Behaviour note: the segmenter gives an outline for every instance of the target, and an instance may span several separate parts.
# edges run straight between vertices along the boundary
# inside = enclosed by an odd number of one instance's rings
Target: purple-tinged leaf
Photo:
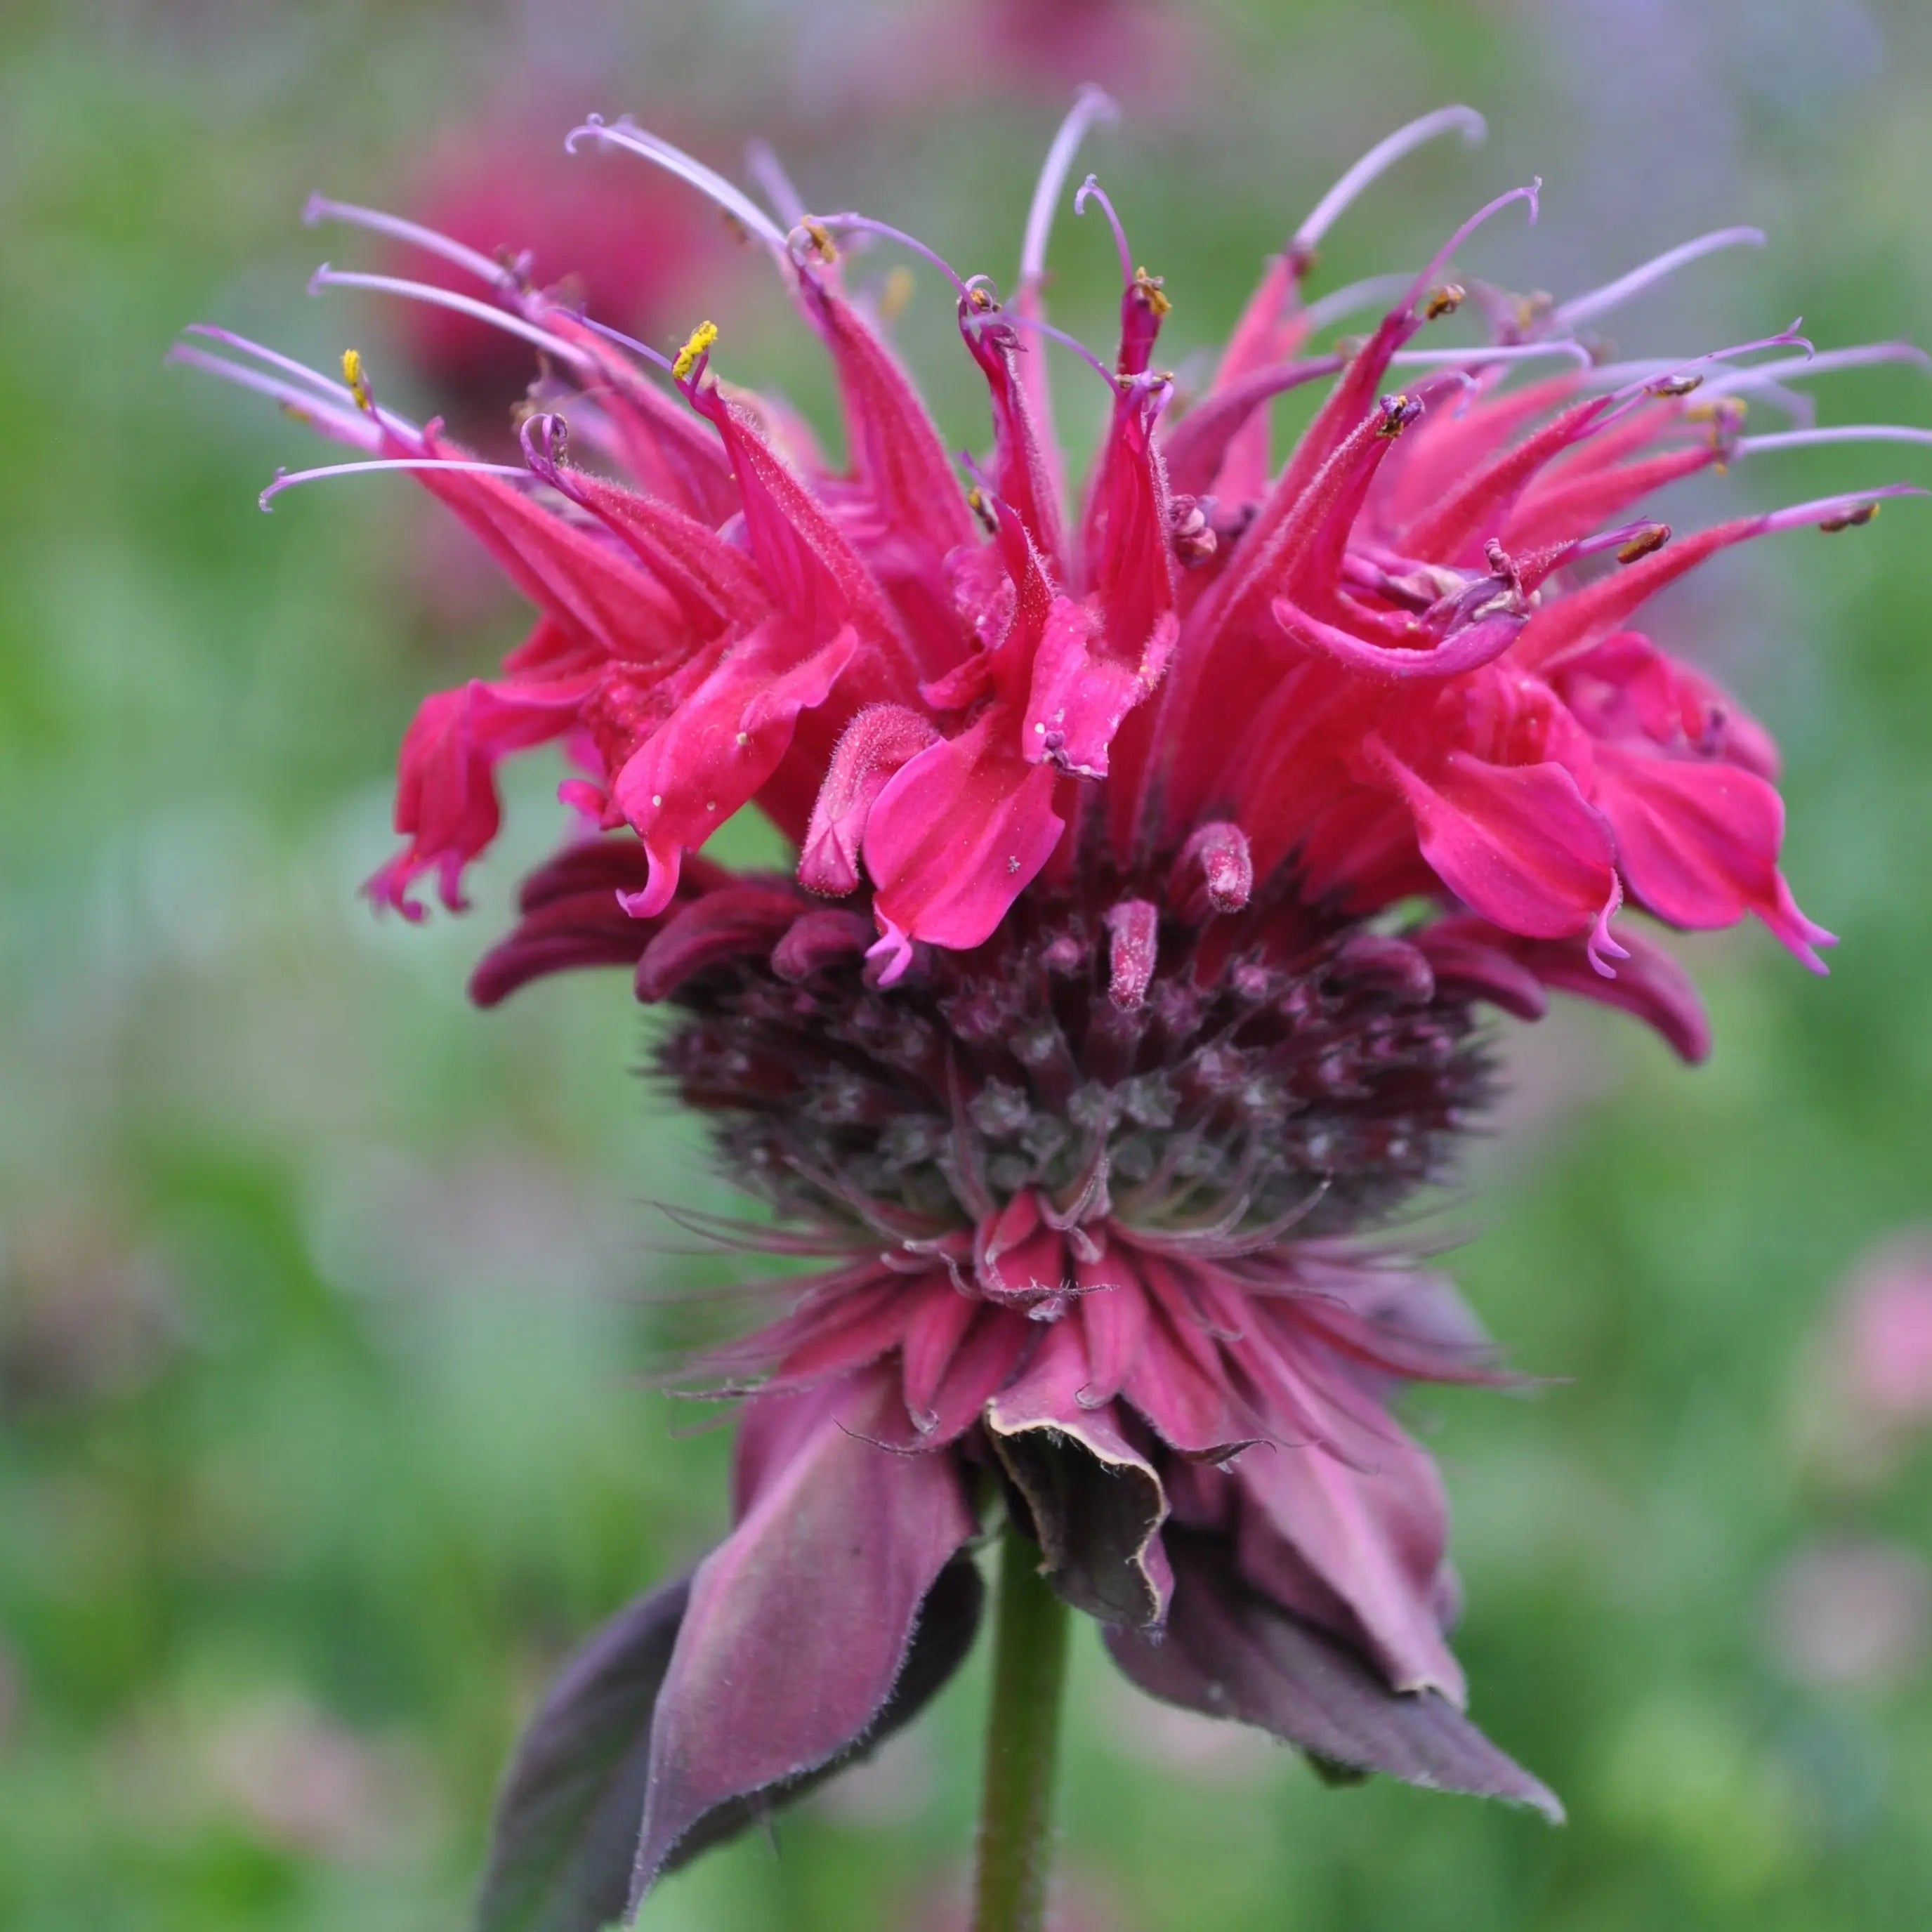
[[[950,1454],[896,1453],[880,1445],[893,1411],[904,1414],[896,1386],[862,1384],[859,1400],[826,1407],[815,1425],[761,1483],[734,1532],[700,1565],[653,1719],[646,1807],[631,1891],[633,1911],[675,1856],[704,1841],[723,1813],[734,1822],[841,1758],[874,1730],[900,1682],[929,1592],[975,1528],[955,1460]]]
[[[691,1590],[687,1575],[626,1606],[596,1635],[556,1681],[519,1744],[498,1805],[492,1856],[478,1916],[479,1932],[592,1932],[622,1918],[628,1896],[646,1798],[652,1714]],[[943,1569],[922,1604],[911,1645],[885,1708],[848,1749],[804,1775],[717,1808],[688,1833],[665,1864],[672,1870],[862,1758],[918,1714],[962,1663],[977,1631],[984,1588],[971,1558],[961,1556]]]
[[[618,1918],[626,1905],[644,1799],[652,1715],[687,1604],[692,1578],[686,1574],[632,1602],[604,1624],[554,1682],[518,1744],[497,1804],[490,1858],[477,1913],[480,1932],[590,1932]]]

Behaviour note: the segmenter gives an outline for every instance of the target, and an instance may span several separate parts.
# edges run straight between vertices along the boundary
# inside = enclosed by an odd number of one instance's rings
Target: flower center
[[[724,1166],[788,1214],[914,1238],[978,1224],[1028,1190],[1056,1223],[1073,1229],[1101,1220],[1168,1232],[1212,1229],[1220,1239],[1293,1223],[1302,1235],[1339,1234],[1384,1216],[1420,1186],[1444,1178],[1454,1137],[1490,1096],[1492,1068],[1466,997],[1439,992],[1426,952],[1412,942],[1282,901],[1198,924],[1163,918],[1144,997],[1124,1008],[1101,901],[1030,896],[1014,908],[994,938],[970,952],[921,949],[912,970],[890,989],[875,987],[853,953],[788,981],[760,951],[708,966],[674,996],[686,1017],[658,1049],[658,1069],[687,1103],[712,1114]]]

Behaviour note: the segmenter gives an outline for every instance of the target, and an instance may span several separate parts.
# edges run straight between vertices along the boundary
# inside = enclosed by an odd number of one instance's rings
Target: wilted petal
[[[1041,1542],[1048,1580],[1068,1602],[1105,1622],[1152,1628],[1162,1621],[1171,1577],[1158,1538],[1168,1509],[1162,1485],[1153,1467],[1126,1442],[1107,1409],[1083,1407],[1078,1398],[1091,1380],[1089,1360],[1076,1322],[1064,1318],[1051,1328],[1022,1377],[995,1396],[986,1412],[988,1432],[1007,1472],[1025,1499]]]
[[[1358,1426],[1349,1430],[1348,1447],[1364,1466],[1353,1466],[1322,1443],[1259,1444],[1242,1453],[1231,1472],[1274,1530],[1352,1616],[1364,1642],[1398,1690],[1437,1690],[1460,1705],[1466,1692],[1462,1673],[1444,1641],[1435,1611],[1435,1591],[1447,1547],[1446,1507],[1435,1466],[1388,1420],[1374,1436]]]
[[[1362,1772],[1378,1772],[1416,1785],[1528,1804],[1560,1823],[1563,1808],[1548,1789],[1496,1749],[1449,1700],[1432,1691],[1395,1692],[1359,1657],[1250,1590],[1234,1574],[1223,1550],[1207,1538],[1171,1531],[1168,1539],[1176,1576],[1173,1604],[1164,1641],[1123,1628],[1106,1633],[1107,1648],[1125,1674],[1150,1695],[1195,1711],[1256,1725],[1320,1758]]]

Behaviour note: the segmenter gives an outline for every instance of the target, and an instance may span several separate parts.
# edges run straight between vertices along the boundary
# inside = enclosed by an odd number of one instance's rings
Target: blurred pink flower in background
[[[1827,1326],[1803,1372],[1800,1425],[1805,1445],[1834,1479],[1857,1486],[1874,1486],[1890,1478],[1932,1429],[1932,1229],[1916,1228],[1886,1238],[1856,1263],[1837,1291]]]
[[[406,204],[423,225],[546,287],[557,286],[588,311],[627,332],[647,336],[689,327],[684,311],[701,287],[712,302],[740,251],[722,218],[667,178],[567,155],[557,130],[564,118],[520,104],[512,114],[489,113],[446,130],[428,146]],[[398,310],[398,345],[460,434],[501,445],[511,438],[510,406],[523,397],[533,374],[530,346],[472,314],[419,302]],[[437,252],[396,237],[381,265],[386,272],[468,298],[475,295],[474,280]]]
[[[1788,1676],[1804,1684],[1886,1688],[1910,1677],[1922,1666],[1932,1627],[1932,1572],[1922,1557],[1901,1543],[1834,1536],[1805,1544],[1788,1558],[1773,1576],[1765,1604],[1765,1636],[1772,1656]]]

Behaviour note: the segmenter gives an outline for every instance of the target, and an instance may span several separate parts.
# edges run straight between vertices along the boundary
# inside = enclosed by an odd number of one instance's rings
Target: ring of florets
[[[1467,998],[1439,990],[1425,953],[1406,938],[1288,902],[1253,907],[1238,920],[1161,919],[1156,967],[1137,1000],[1123,1005],[1111,977],[1102,900],[1029,895],[986,945],[962,953],[922,948],[913,971],[886,989],[850,953],[793,979],[754,952],[710,965],[674,996],[682,1016],[658,1047],[657,1071],[710,1119],[724,1168],[789,1217],[905,1237],[982,1223],[1024,1190],[1034,1190],[1050,1218],[1074,1231],[1104,1218],[1158,1233],[1212,1229],[1222,1239],[1268,1238],[1291,1225],[1308,1238],[1359,1231],[1448,1173],[1454,1146],[1492,1095],[1493,1062]]]

